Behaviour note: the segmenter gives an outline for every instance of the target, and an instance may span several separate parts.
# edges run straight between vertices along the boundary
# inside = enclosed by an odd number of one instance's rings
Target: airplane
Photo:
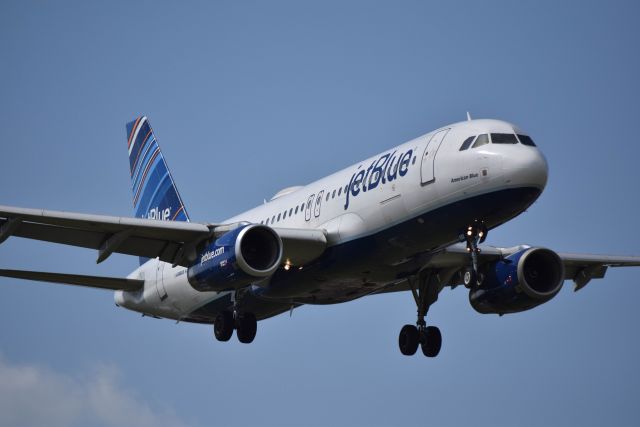
[[[127,124],[127,140],[135,217],[117,217],[0,206],[0,245],[11,236],[95,249],[98,264],[115,252],[139,257],[140,266],[126,277],[107,277],[2,269],[0,276],[113,290],[116,305],[152,317],[213,325],[215,339],[228,342],[235,331],[240,343],[251,343],[256,336],[257,322],[307,304],[338,304],[375,294],[410,292],[417,306],[417,322],[402,326],[397,342],[402,355],[415,355],[419,346],[426,357],[438,356],[443,338],[438,327],[426,323],[427,312],[444,287],[468,289],[470,305],[479,313],[504,315],[530,310],[551,300],[560,290],[565,280],[572,280],[579,291],[593,279],[603,278],[609,267],[640,266],[640,257],[559,253],[547,248],[522,245],[503,248],[484,245],[489,231],[525,212],[538,198],[547,184],[548,163],[527,132],[506,121],[485,119],[468,120],[444,126],[307,185],[285,188],[261,205],[219,223],[191,222],[147,117],[142,116]]]

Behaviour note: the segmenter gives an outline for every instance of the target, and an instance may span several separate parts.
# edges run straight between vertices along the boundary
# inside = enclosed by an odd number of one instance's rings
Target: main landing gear
[[[464,286],[470,289],[478,287],[481,285],[483,278],[478,269],[478,255],[481,251],[478,245],[484,242],[487,236],[488,232],[487,228],[483,222],[476,220],[468,226],[464,233],[460,235],[460,241],[466,241],[467,246],[466,248],[471,257],[471,264],[465,271],[463,277]]]
[[[214,335],[218,341],[229,341],[235,328],[238,340],[242,343],[251,343],[255,338],[257,330],[257,320],[254,314],[250,313],[234,313],[230,311],[223,311],[217,315],[214,321]]]
[[[418,317],[416,325],[404,325],[400,332],[398,341],[400,350],[403,355],[410,356],[415,354],[419,345],[420,345],[424,355],[428,357],[434,357],[438,355],[440,351],[442,342],[442,337],[439,328],[432,326],[427,326],[425,320],[428,309],[437,299],[440,288],[437,278],[434,272],[430,270],[423,270],[418,273],[416,288],[416,278],[409,279],[411,290],[417,306]]]
[[[416,354],[419,345],[424,355],[428,357],[434,357],[439,354],[442,343],[442,337],[439,328],[426,325],[425,318],[429,308],[437,299],[442,286],[450,281],[453,275],[458,273],[458,268],[451,270],[443,270],[439,271],[429,270],[421,270],[416,277],[409,278],[409,283],[417,308],[417,320],[416,325],[404,325],[400,332],[398,340],[401,353],[408,356]],[[478,245],[484,242],[487,236],[488,230],[483,221],[475,220],[472,224],[468,225],[464,232],[460,234],[460,240],[467,242],[467,250],[470,255],[470,265],[465,271],[463,280],[466,287],[473,288],[480,286],[483,280],[482,275],[479,271],[478,258],[480,251]]]

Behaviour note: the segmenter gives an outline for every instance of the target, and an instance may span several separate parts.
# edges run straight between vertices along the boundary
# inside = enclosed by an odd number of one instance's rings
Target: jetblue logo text
[[[159,207],[157,207],[152,209],[148,212],[147,217],[149,219],[166,221],[170,219],[171,209],[170,207],[160,211]]]
[[[220,247],[212,251],[208,251],[206,252],[202,255],[200,263],[201,265],[206,262],[214,258],[223,254],[224,254],[224,247]]]
[[[396,151],[382,155],[381,157],[371,163],[367,169],[362,169],[352,175],[346,194],[344,209],[347,210],[350,202],[350,197],[356,197],[362,192],[369,191],[387,182],[391,182],[398,178],[406,175],[413,155],[413,150],[411,149],[404,153],[396,155]]]

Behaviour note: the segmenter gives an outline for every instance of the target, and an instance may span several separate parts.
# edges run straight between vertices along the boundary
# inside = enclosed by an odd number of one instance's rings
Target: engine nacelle
[[[513,254],[502,260],[489,264],[484,272],[484,280],[479,288],[470,290],[469,299],[472,306],[477,312],[484,314],[503,314],[521,312],[531,309],[552,299],[561,289],[564,279],[564,266],[562,261],[556,253],[548,249],[540,248],[529,248]]]
[[[278,234],[269,227],[257,224],[241,226],[224,234],[216,240],[207,244],[199,253],[199,258],[188,270],[188,279],[193,288],[200,291],[220,291],[238,289],[264,278],[271,276],[281,264],[283,249],[282,242]]]

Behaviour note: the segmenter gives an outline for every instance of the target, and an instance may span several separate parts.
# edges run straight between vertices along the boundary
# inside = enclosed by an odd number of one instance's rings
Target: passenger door
[[[435,181],[435,161],[437,153],[446,135],[449,131],[449,129],[444,129],[434,134],[426,145],[421,164],[421,184],[426,185]]]
[[[306,221],[310,221],[312,216],[312,208],[314,201],[315,197],[315,193],[308,197],[305,208],[305,219]]]
[[[158,260],[156,268],[156,289],[158,293],[160,300],[163,301],[167,298],[168,295],[165,288],[164,283],[163,277],[164,269],[166,263],[162,262]]]
[[[320,213],[322,201],[324,194],[325,190],[323,190],[319,192],[317,197],[315,201],[314,210],[314,217],[316,217],[316,218],[320,216]]]

